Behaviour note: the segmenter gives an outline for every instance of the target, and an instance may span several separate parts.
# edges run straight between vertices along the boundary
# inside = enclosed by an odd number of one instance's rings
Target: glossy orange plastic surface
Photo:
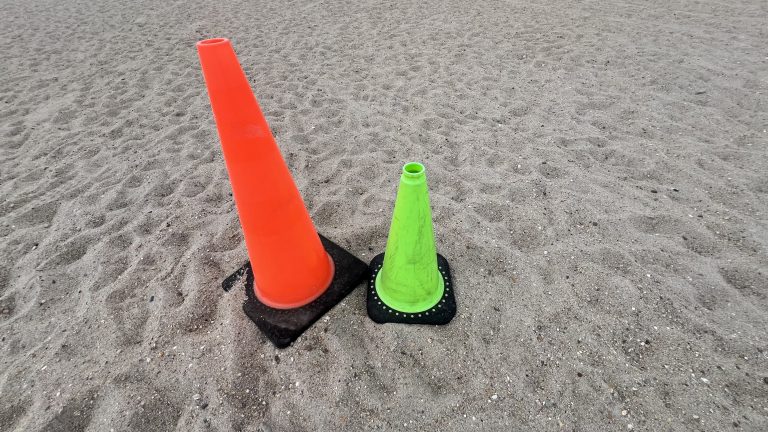
[[[316,299],[328,288],[334,273],[333,263],[323,247],[298,190],[282,157],[268,125],[261,111],[229,40],[224,38],[198,41],[197,48],[214,115],[255,281],[255,294],[260,301],[271,307],[285,309],[300,307]]]

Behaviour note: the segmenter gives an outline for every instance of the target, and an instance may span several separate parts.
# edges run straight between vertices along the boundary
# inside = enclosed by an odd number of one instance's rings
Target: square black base
[[[383,303],[376,293],[375,284],[375,279],[383,264],[384,254],[383,253],[374,257],[370,264],[367,295],[367,311],[370,318],[378,324],[389,323],[443,325],[448,324],[455,315],[457,308],[454,293],[454,288],[448,262],[441,254],[437,255],[438,268],[444,280],[444,294],[437,304],[427,311],[416,313],[401,312],[393,310]]]
[[[319,297],[307,305],[292,309],[276,309],[265,305],[256,298],[253,288],[254,280],[250,261],[222,282],[222,286],[225,291],[229,291],[242,276],[246,276],[245,290],[247,298],[243,305],[243,309],[246,314],[267,337],[271,341],[279,348],[287,347],[324,314],[330,310],[359,285],[367,275],[368,269],[366,264],[333,242],[320,235],[323,246],[333,260],[335,267],[335,272],[330,287]]]

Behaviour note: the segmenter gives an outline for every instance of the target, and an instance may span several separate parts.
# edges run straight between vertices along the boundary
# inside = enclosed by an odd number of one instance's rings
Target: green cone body
[[[375,288],[380,299],[393,310],[411,313],[426,311],[436,304],[443,295],[444,283],[438,269],[437,258],[426,177],[424,166],[418,163],[408,163],[403,168],[385,252],[383,265],[375,280]]]

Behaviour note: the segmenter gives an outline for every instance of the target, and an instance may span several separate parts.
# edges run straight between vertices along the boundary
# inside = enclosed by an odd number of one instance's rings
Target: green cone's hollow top
[[[415,313],[428,310],[438,302],[443,295],[444,284],[437,265],[437,258],[425,170],[423,164],[412,162],[404,166],[397,195],[382,268],[376,278],[375,285],[378,296],[387,305],[394,310],[402,312]]]

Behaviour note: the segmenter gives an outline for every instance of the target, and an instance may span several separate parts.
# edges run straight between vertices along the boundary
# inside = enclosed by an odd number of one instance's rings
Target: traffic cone
[[[385,252],[374,257],[370,264],[371,273],[368,284],[367,308],[370,318],[377,323],[448,324],[456,313],[456,306],[448,261],[436,252],[425,169],[421,163],[412,162],[404,165],[401,177]]]
[[[317,233],[300,195],[228,39],[217,38],[197,42],[197,48],[217,127],[250,262],[225,281],[225,289],[230,288],[239,277],[247,273],[246,282],[247,300],[243,310],[277,346],[287,346],[315,321],[351,291],[365,275],[366,268],[364,263]]]

